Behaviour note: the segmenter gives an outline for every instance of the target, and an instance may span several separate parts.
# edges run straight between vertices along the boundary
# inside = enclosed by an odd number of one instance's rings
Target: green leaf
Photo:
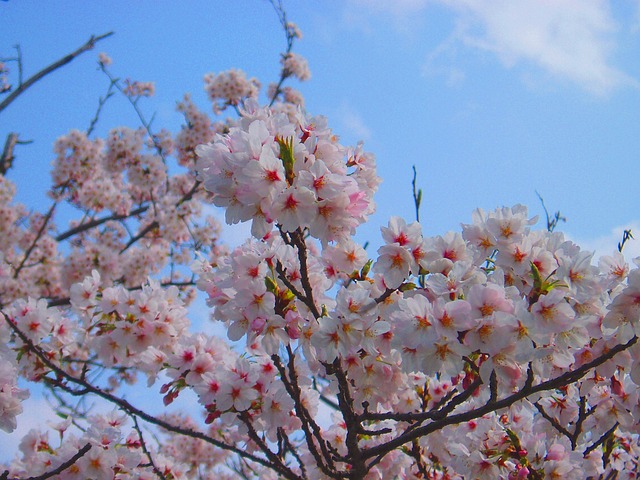
[[[293,137],[289,137],[285,139],[281,138],[277,138],[277,141],[280,147],[280,157],[284,167],[287,181],[289,185],[292,185],[295,176],[294,173],[294,162],[295,164],[294,150]]]

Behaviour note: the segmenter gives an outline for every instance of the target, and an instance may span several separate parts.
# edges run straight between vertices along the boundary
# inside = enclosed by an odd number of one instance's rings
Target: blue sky
[[[378,229],[392,214],[412,219],[411,166],[416,164],[424,194],[422,221],[426,234],[440,234],[470,220],[471,210],[523,203],[535,214],[544,215],[535,191],[543,196],[550,211],[560,210],[569,220],[561,228],[591,248],[604,241],[614,248],[622,228],[639,224],[637,181],[640,174],[640,3],[636,0],[604,1],[582,0],[349,0],[345,1],[285,0],[289,18],[300,26],[304,36],[295,49],[309,59],[313,79],[297,86],[305,95],[310,113],[326,115],[344,144],[361,140],[377,155],[380,175],[385,180],[377,197],[378,213],[359,236],[377,242]],[[14,43],[21,43],[27,75],[80,45],[91,35],[113,30],[117,33],[95,49],[37,85],[3,114],[0,135],[13,130],[36,142],[17,151],[19,165],[11,175],[19,183],[28,179],[29,189],[21,188],[20,200],[38,203],[46,181],[54,138],[73,128],[86,128],[108,80],[94,67],[98,51],[108,52],[114,59],[113,71],[117,76],[156,81],[156,96],[142,106],[149,116],[156,113],[155,126],[178,129],[181,118],[173,108],[184,92],[191,92],[202,108],[209,109],[202,87],[202,74],[238,67],[267,84],[277,78],[279,54],[284,47],[284,38],[272,8],[266,0],[158,2],[143,1],[77,2],[45,2],[26,0],[0,4],[1,53],[9,57]],[[109,103],[99,125],[98,135],[119,124],[137,126],[135,114],[121,98]],[[33,166],[37,165],[37,182],[33,183]]]
[[[379,229],[392,214],[414,219],[411,191],[412,164],[418,168],[418,184],[423,190],[422,224],[426,235],[441,234],[469,222],[473,209],[525,203],[533,214],[545,216],[535,191],[539,191],[551,211],[560,210],[569,221],[559,227],[590,250],[607,253],[615,249],[624,228],[633,228],[639,239],[626,247],[627,257],[640,255],[640,221],[638,183],[640,176],[640,1],[634,0],[604,1],[584,0],[284,0],[289,19],[299,25],[304,36],[294,50],[308,58],[313,78],[304,84],[290,83],[304,93],[309,113],[325,115],[345,145],[364,140],[366,148],[376,154],[382,183],[377,199],[378,211],[358,233],[360,241],[379,242]],[[156,82],[156,96],[140,105],[149,117],[155,113],[154,126],[178,130],[181,120],[174,104],[188,91],[203,109],[211,111],[202,88],[202,75],[235,67],[267,83],[277,80],[284,37],[274,11],[266,0],[238,0],[163,2],[121,0],[44,2],[39,0],[0,1],[0,57],[13,56],[13,44],[21,44],[26,77],[76,48],[94,34],[117,32],[92,51],[40,82],[1,114],[0,141],[12,130],[35,143],[16,149],[16,167],[8,174],[18,185],[18,200],[43,212],[54,139],[74,128],[86,129],[109,82],[96,68],[98,52],[105,51],[113,58],[112,73],[123,78]],[[119,125],[138,126],[136,115],[124,100],[116,97],[107,104],[97,130],[98,136]],[[234,228],[227,238],[236,242],[246,229]]]

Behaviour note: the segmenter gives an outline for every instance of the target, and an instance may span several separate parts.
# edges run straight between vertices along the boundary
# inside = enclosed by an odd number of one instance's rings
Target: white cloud
[[[343,20],[347,25],[358,28],[365,34],[370,35],[375,34],[376,30],[369,24],[367,14],[382,15],[391,22],[396,31],[402,34],[406,37],[412,38],[421,27],[424,19],[422,13],[432,0],[349,0],[343,13]]]
[[[595,251],[594,259],[596,263],[599,257],[605,255],[611,255],[616,249],[623,236],[624,230],[631,230],[634,237],[626,242],[623,249],[623,253],[627,261],[631,263],[633,259],[640,256],[640,221],[630,221],[627,224],[613,228],[608,234],[598,237],[589,239],[573,238],[569,235],[566,235],[574,242],[580,246],[582,250]]]
[[[437,0],[457,11],[459,16],[457,20],[457,34],[459,41],[465,45],[494,53],[507,68],[524,62],[532,64],[557,77],[566,79],[595,94],[605,94],[622,85],[638,86],[638,82],[611,65],[611,58],[615,45],[615,35],[617,27],[610,10],[609,3],[601,0],[521,0],[517,2],[510,0]]]
[[[355,137],[357,141],[361,140],[366,141],[370,139],[372,135],[370,128],[366,125],[364,120],[359,113],[354,110],[351,106],[344,102],[340,107],[338,113],[338,120],[342,125],[343,128]]]
[[[366,26],[368,15],[387,15],[401,34],[415,35],[429,14],[429,5],[447,6],[455,15],[456,26],[451,35],[429,54],[423,70],[426,74],[444,75],[448,83],[455,84],[465,77],[459,65],[454,65],[455,58],[451,59],[451,66],[443,66],[441,61],[435,63],[436,59],[455,55],[455,47],[460,46],[487,51],[497,56],[505,67],[533,65],[538,70],[557,78],[567,80],[596,95],[606,95],[618,87],[629,85],[640,88],[640,82],[626,74],[614,65],[612,58],[616,47],[616,34],[619,29],[611,10],[612,3],[607,0],[354,0],[350,0],[345,12],[355,18],[354,12],[358,12],[358,23]],[[622,19],[632,31],[640,25],[640,2],[637,2],[635,18]]]
[[[391,1],[387,0],[351,0],[351,3],[356,7],[362,9],[366,9],[377,12],[387,14],[391,14],[398,17],[406,17],[420,12],[424,10],[430,2],[430,0],[395,0]]]
[[[455,32],[442,42],[427,55],[427,59],[422,66],[421,71],[424,76],[437,76],[444,77],[447,85],[451,87],[457,86],[464,82],[466,75],[463,69],[456,65],[455,57],[457,52],[456,41],[456,37]]]

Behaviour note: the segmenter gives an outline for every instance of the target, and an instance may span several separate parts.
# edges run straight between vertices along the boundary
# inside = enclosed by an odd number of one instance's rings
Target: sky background
[[[550,212],[560,211],[568,220],[558,227],[584,247],[602,254],[613,252],[625,228],[632,228],[639,238],[624,248],[628,259],[640,255],[640,222],[638,184],[640,174],[640,2],[635,0],[600,1],[594,0],[284,0],[288,18],[299,26],[304,36],[293,49],[308,59],[313,78],[308,83],[289,82],[304,93],[308,112],[328,116],[330,126],[346,146],[363,139],[367,150],[376,153],[382,184],[377,196],[378,212],[358,232],[359,240],[379,244],[379,228],[393,215],[415,219],[411,191],[412,165],[418,169],[418,185],[423,189],[422,226],[426,235],[442,234],[470,222],[473,209],[526,204],[533,215],[545,216],[536,191],[543,197]],[[24,60],[25,78],[83,44],[92,35],[115,30],[115,35],[30,89],[0,115],[0,142],[13,130],[34,143],[16,148],[16,164],[8,176],[18,184],[18,201],[45,212],[53,141],[73,128],[86,130],[109,81],[97,68],[97,54],[104,51],[113,58],[112,72],[118,77],[156,82],[156,96],[140,103],[148,118],[155,114],[154,127],[178,131],[182,120],[174,107],[187,91],[204,111],[212,111],[201,82],[204,74],[238,67],[265,85],[278,79],[280,53],[285,49],[285,37],[272,7],[266,0],[170,1],[68,1],[12,0],[0,2],[0,57],[14,56],[13,44],[20,43]],[[102,135],[117,125],[140,126],[135,113],[123,98],[113,98],[106,106],[94,135]],[[226,238],[233,243],[241,242],[249,228],[229,228]]]

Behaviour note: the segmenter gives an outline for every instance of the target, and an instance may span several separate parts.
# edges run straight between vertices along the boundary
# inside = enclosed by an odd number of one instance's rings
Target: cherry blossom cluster
[[[186,166],[194,166],[196,160],[195,149],[199,144],[210,142],[218,129],[212,126],[212,122],[208,115],[198,109],[189,95],[185,95],[182,101],[178,103],[177,108],[185,117],[185,124],[177,135],[176,138],[177,156],[180,164]]]
[[[290,52],[283,57],[282,61],[283,73],[287,76],[293,76],[301,81],[305,81],[311,79],[311,74],[306,59],[298,54]]]
[[[125,82],[124,93],[128,96],[133,98],[144,97],[152,97],[155,93],[155,82],[144,82],[126,79]],[[105,64],[106,58],[101,57],[100,62],[104,67],[108,66],[108,62]]]
[[[9,333],[3,325],[0,329],[0,429],[6,432],[14,431],[17,425],[16,416],[23,412],[22,401],[29,397],[29,392],[18,387],[17,382],[18,374],[16,366],[15,355],[6,348],[9,338]]]
[[[98,60],[99,64],[105,67],[106,67],[110,66],[113,62],[112,58],[105,52],[101,52],[98,56]]]
[[[382,231],[383,241],[376,260],[368,260],[364,250],[344,235],[327,236],[317,230],[321,189],[306,202],[293,191],[306,176],[307,153],[294,140],[306,135],[305,123],[279,117],[278,112],[248,110],[238,127],[198,150],[200,177],[219,205],[227,207],[227,222],[253,220],[253,234],[262,240],[246,242],[213,270],[203,260],[193,268],[200,274],[199,287],[207,293],[216,318],[227,323],[230,340],[246,337],[248,347],[257,344],[271,355],[296,347],[302,350],[314,378],[327,378],[321,395],[341,397],[347,389],[351,406],[339,405],[344,423],[348,413],[371,423],[386,434],[359,440],[358,451],[378,451],[393,435],[403,437],[403,421],[416,421],[463,396],[453,404],[460,415],[481,410],[499,398],[514,399],[505,405],[517,412],[473,416],[473,429],[442,425],[465,438],[444,442],[441,436],[415,436],[425,470],[460,474],[460,478],[503,478],[572,471],[576,479],[604,471],[604,467],[624,471],[637,461],[603,462],[602,440],[609,434],[626,450],[638,449],[637,415],[640,411],[637,345],[639,270],[631,271],[620,253],[601,258],[598,267],[592,265],[592,255],[557,233],[532,230],[525,206],[474,212],[473,224],[463,225],[463,231],[425,239],[419,225],[394,217]],[[537,400],[518,394],[548,383]],[[606,362],[607,354],[617,347],[623,352]],[[348,426],[335,442],[346,445]],[[319,252],[306,236],[321,240]],[[485,445],[472,451],[455,445]],[[514,431],[532,432],[522,441]],[[570,373],[584,368],[584,373],[571,379]],[[269,228],[255,228],[258,218]],[[439,456],[430,438],[437,438]],[[519,424],[528,417],[528,426]]]
[[[216,74],[210,73],[204,76],[205,90],[213,104],[214,113],[218,114],[227,108],[227,106],[237,106],[242,101],[248,98],[253,98],[257,97],[260,87],[260,82],[255,78],[247,79],[243,71],[236,69],[232,69],[227,71]]]
[[[380,246],[374,254],[354,239],[357,228],[375,211],[374,194],[379,184],[374,156],[362,148],[342,146],[324,118],[305,113],[303,95],[282,82],[288,78],[309,79],[308,62],[290,49],[301,33],[274,2],[287,38],[279,82],[268,86],[269,107],[258,106],[260,83],[237,69],[205,76],[205,90],[216,114],[228,109],[238,118],[210,119],[187,94],[177,107],[186,122],[176,136],[165,130],[154,132],[139,111],[138,99],[153,94],[153,83],[127,81],[122,85],[107,73],[110,57],[100,54],[100,67],[140,114],[142,129],[115,128],[104,138],[94,138],[91,131],[72,130],[54,145],[52,205],[46,214],[34,214],[14,202],[15,185],[0,177],[0,430],[14,431],[29,392],[24,381],[38,382],[49,392],[64,421],[50,427],[60,436],[54,443],[47,432],[33,430],[20,441],[19,452],[1,478],[126,478],[449,479],[634,478],[640,466],[640,259],[632,269],[619,251],[598,260],[559,233],[534,229],[536,222],[522,205],[475,212],[461,230],[427,238],[420,224],[394,216],[381,231]],[[223,325],[234,347],[203,329],[193,333],[186,308],[196,287],[204,293],[213,319]],[[220,226],[204,209],[209,203],[225,209],[227,223],[250,222],[252,237],[231,251],[219,245]],[[142,372],[145,376],[160,415],[144,412],[127,396]],[[120,412],[98,415],[72,399],[87,396],[105,401]],[[63,231],[53,221],[59,209],[77,214]],[[198,403],[191,416],[169,410],[190,399]]]
[[[294,232],[299,229],[308,229],[310,234],[324,242],[347,239],[374,209],[373,195],[379,183],[373,156],[362,151],[361,145],[354,149],[348,149],[340,145],[322,117],[311,118],[300,112],[293,121],[285,114],[261,108],[249,101],[238,126],[232,127],[226,136],[218,135],[213,142],[199,147],[196,152],[199,157],[196,167],[206,190],[213,192],[213,203],[226,209],[226,219],[229,224],[252,220],[252,234],[257,238],[267,236],[276,223],[283,232]]]
[[[195,145],[212,138],[216,127],[188,102],[178,106],[186,115],[187,124],[175,138],[165,129],[151,136],[148,130],[121,127],[111,130],[105,139],[89,137],[86,132],[74,130],[59,138],[54,146],[55,158],[52,171],[53,187],[50,193],[54,203],[46,214],[30,213],[25,207],[14,202],[15,186],[4,176],[0,176],[0,224],[3,234],[0,261],[0,302],[6,305],[13,300],[29,296],[62,299],[69,296],[69,287],[97,269],[105,282],[125,283],[129,287],[138,286],[145,282],[150,273],[158,273],[169,264],[186,266],[191,262],[193,248],[208,252],[219,236],[219,224],[212,216],[203,214],[204,195],[192,172],[169,175],[168,156],[176,150],[179,163],[188,168],[193,167]],[[70,221],[67,230],[58,229],[54,220],[65,202],[82,216]],[[179,272],[175,271],[170,282],[185,282]],[[63,254],[58,248],[59,242],[70,241]]]
[[[35,213],[30,214],[25,206],[13,201],[16,190],[15,185],[4,176],[0,176],[0,230],[3,240],[0,244],[0,304],[7,304],[16,299],[31,295],[35,297],[45,296],[56,297],[63,293],[57,242],[50,235],[50,213],[46,215]]]
[[[62,470],[55,478],[72,480],[89,478],[99,480],[129,479],[134,478],[151,480],[158,477],[159,472],[165,478],[186,479],[187,466],[143,446],[139,433],[129,426],[126,415],[112,413],[104,415],[93,415],[86,419],[90,427],[80,434],[73,432],[71,417],[51,427],[60,434],[58,441],[51,441],[48,431],[32,430],[20,441],[18,456],[8,469],[9,478],[32,477],[46,474],[82,453],[70,467]],[[149,460],[150,455],[154,463]]]

